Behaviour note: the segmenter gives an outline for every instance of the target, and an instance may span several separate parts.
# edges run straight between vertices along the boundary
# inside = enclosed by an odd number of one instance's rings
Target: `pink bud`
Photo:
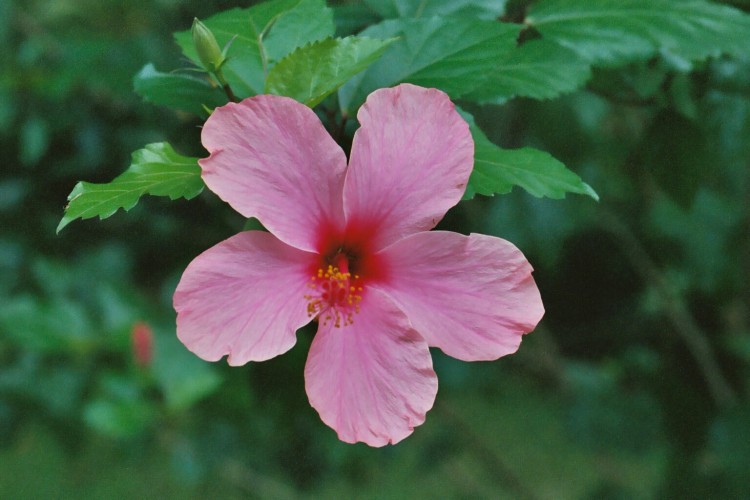
[[[153,333],[151,327],[145,322],[139,321],[134,323],[131,332],[131,346],[134,359],[137,365],[144,367],[150,365],[153,355]]]

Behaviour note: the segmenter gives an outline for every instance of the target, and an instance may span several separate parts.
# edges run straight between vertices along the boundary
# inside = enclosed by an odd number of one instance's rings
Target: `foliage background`
[[[719,57],[678,72],[660,57],[607,69],[598,68],[584,89],[551,100],[514,99],[504,104],[470,109],[491,139],[504,147],[534,146],[553,154],[598,191],[600,203],[578,195],[562,200],[537,199],[518,189],[507,195],[463,201],[440,225],[450,229],[494,234],[515,242],[531,260],[548,311],[538,330],[526,338],[518,354],[492,363],[461,363],[434,352],[441,393],[425,424],[403,443],[382,449],[340,443],[308,404],[303,385],[303,367],[312,332],[300,331],[298,346],[282,358],[238,368],[200,362],[174,339],[171,294],[183,268],[198,253],[241,229],[246,222],[207,191],[191,202],[146,198],[130,212],[102,221],[76,222],[55,236],[66,198],[76,180],[109,181],[127,166],[130,153],[147,143],[167,140],[181,153],[201,157],[197,119],[143,102],[132,90],[132,77],[148,62],[167,69],[181,56],[170,34],[220,10],[251,2],[210,0],[30,0],[4,0],[0,5],[0,146],[4,160],[0,176],[0,498],[161,498],[342,496],[347,497],[738,498],[750,495],[750,196],[750,59]],[[147,367],[135,362],[131,341],[133,325],[145,320],[154,331],[154,357]],[[339,22],[348,19],[350,5],[337,10]],[[525,8],[525,2],[512,1],[507,12]],[[729,2],[750,12],[748,3]]]

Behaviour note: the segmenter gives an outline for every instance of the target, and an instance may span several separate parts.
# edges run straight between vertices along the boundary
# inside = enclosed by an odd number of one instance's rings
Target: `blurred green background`
[[[55,236],[66,198],[76,181],[108,182],[127,167],[130,152],[150,142],[167,140],[185,155],[201,156],[198,119],[142,102],[132,91],[132,77],[148,61],[165,70],[177,66],[180,55],[170,33],[190,27],[192,19],[253,2],[212,0],[0,0],[0,348],[0,498],[477,498],[750,498],[750,60],[716,59],[682,73],[660,58],[622,68],[597,71],[585,90],[551,101],[514,100],[500,107],[468,108],[493,140],[504,147],[534,146],[551,152],[599,192],[601,203],[576,195],[560,201],[534,198],[524,192],[461,203],[440,225],[449,229],[498,235],[519,245],[533,264],[548,314],[515,355],[492,363],[464,363],[433,353],[441,387],[435,407],[414,434],[397,446],[378,449],[340,443],[308,404],[304,391],[303,368],[312,331],[300,331],[298,345],[284,357],[239,368],[201,362],[175,339],[171,295],[185,265],[203,250],[242,229],[245,221],[208,191],[190,202],[147,198],[129,213],[103,220],[77,221]],[[132,341],[144,321],[153,336],[153,357],[139,360]]]

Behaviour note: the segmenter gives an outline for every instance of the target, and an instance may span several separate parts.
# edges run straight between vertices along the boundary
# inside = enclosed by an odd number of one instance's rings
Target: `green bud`
[[[215,37],[208,27],[198,19],[194,18],[192,29],[192,34],[193,42],[199,57],[200,61],[206,70],[210,72],[218,72],[226,59],[219,46]]]

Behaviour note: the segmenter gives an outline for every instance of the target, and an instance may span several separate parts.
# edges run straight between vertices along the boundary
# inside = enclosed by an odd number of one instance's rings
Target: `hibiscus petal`
[[[322,227],[341,227],[343,222],[342,193],[346,162],[345,154],[326,131],[314,112],[306,106],[286,97],[264,95],[250,98],[215,109],[203,127],[202,143],[212,155],[199,161],[203,170],[202,177],[209,188],[245,217],[256,217],[275,235],[284,242],[303,250],[317,250],[317,237]]]
[[[361,125],[354,137],[349,168],[344,189],[344,205],[348,220],[355,223],[371,225],[376,234],[375,248],[381,248],[407,235],[433,228],[450,208],[461,199],[473,167],[474,146],[467,123],[461,118],[447,95],[436,89],[427,89],[403,83],[396,87],[374,91],[356,115]]]
[[[174,294],[174,306],[177,312],[177,335],[186,347],[205,360],[216,361],[227,354],[229,365],[241,365],[251,361],[265,361],[289,350],[296,342],[296,330],[310,321],[304,296],[308,290],[310,264],[316,256],[286,245],[267,232],[248,231],[236,235],[212,247],[194,259],[185,271]]]
[[[319,413],[323,421],[335,430],[342,441],[352,443],[360,441],[372,446],[379,446],[400,441],[412,433],[414,427],[424,422],[426,412],[432,407],[437,391],[437,379],[432,367],[431,357],[427,344],[410,326],[405,316],[391,301],[375,290],[367,292],[361,304],[361,312],[354,315],[354,324],[338,328],[330,324],[320,326],[311,346],[305,370],[306,389],[311,404]]]
[[[430,346],[438,347],[451,356],[465,361],[492,360],[516,351],[524,334],[534,329],[544,312],[539,291],[531,275],[532,267],[520,251],[512,244],[500,238],[476,234],[466,236],[451,232],[434,231],[416,234],[399,241],[383,251],[382,255],[390,270],[390,279],[374,286],[379,287],[397,302],[408,317],[415,329],[426,339]]]

